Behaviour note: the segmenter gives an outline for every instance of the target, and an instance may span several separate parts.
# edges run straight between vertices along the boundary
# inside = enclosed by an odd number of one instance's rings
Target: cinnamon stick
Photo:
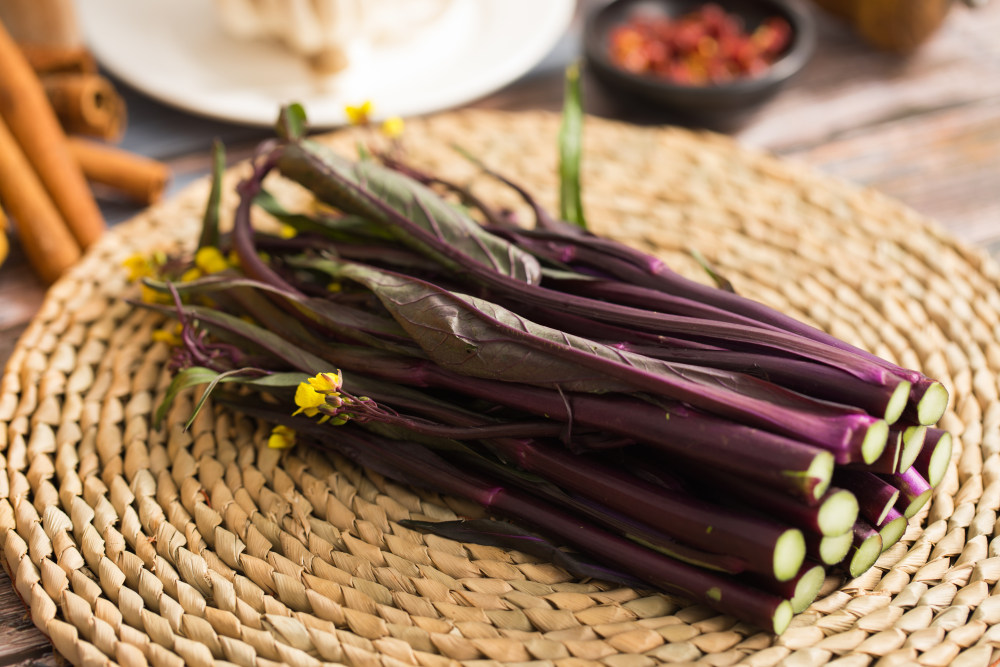
[[[40,278],[48,283],[55,281],[64,271],[78,261],[81,253],[77,243],[8,127],[0,119],[0,196],[16,227],[20,241],[31,264]]]
[[[2,207],[0,207],[0,266],[6,258],[9,252],[9,242],[7,236],[8,221],[5,213]]]
[[[118,141],[121,137],[125,124],[125,104],[109,80],[97,74],[69,74],[49,74],[42,77],[44,89],[50,103],[66,133],[95,137],[108,141]]]
[[[76,12],[74,0],[1,0],[0,5],[0,20],[17,43],[56,47],[74,47],[83,45],[83,40]]]
[[[97,67],[95,59],[89,50],[82,46],[56,46],[19,43],[21,49],[33,70],[40,75],[55,74],[93,74],[97,72]]]
[[[105,229],[104,221],[80,167],[73,159],[67,146],[65,134],[45,95],[42,84],[4,26],[0,26],[0,115],[47,191],[60,214],[81,247],[86,248],[98,239]]]
[[[72,154],[89,180],[116,190],[136,202],[148,205],[159,201],[170,178],[170,169],[161,162],[114,147],[75,137],[68,137],[68,143]]]

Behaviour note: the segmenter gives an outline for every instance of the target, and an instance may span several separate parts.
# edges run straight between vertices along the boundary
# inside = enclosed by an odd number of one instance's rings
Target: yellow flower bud
[[[396,139],[402,135],[404,130],[404,123],[403,119],[397,116],[393,116],[384,121],[381,126],[381,132],[386,136],[392,139]]]
[[[367,100],[358,106],[347,105],[344,110],[350,124],[353,125],[365,125],[369,124],[371,115],[373,110],[373,103],[369,100]]]
[[[325,404],[326,396],[316,391],[309,383],[303,382],[298,385],[295,396],[295,402],[298,408],[292,415],[296,415],[303,413],[309,417],[317,416],[319,407]]]
[[[268,447],[274,449],[287,449],[293,447],[296,441],[296,432],[287,426],[279,425],[273,428],[268,439]]]
[[[229,268],[229,264],[218,248],[211,246],[206,246],[198,249],[195,255],[195,265],[205,274],[211,274],[220,272]]]
[[[340,389],[342,384],[342,380],[339,372],[328,372],[321,373],[313,377],[308,380],[309,385],[316,391],[323,394],[330,394],[337,393]]]

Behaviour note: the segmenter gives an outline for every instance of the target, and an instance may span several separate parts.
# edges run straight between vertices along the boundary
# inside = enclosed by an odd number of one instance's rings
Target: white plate
[[[536,65],[563,35],[573,15],[575,0],[458,0],[434,25],[398,46],[372,47],[340,76],[320,80],[302,60],[275,44],[238,40],[224,35],[209,0],[174,0],[155,2],[123,2],[119,0],[86,0],[78,5],[81,22],[91,50],[107,70],[149,96],[184,110],[224,120],[254,125],[273,125],[281,105],[294,101],[304,104],[313,127],[331,127],[347,123],[343,107],[372,101],[375,117],[418,115],[457,106],[482,96],[514,80]]]

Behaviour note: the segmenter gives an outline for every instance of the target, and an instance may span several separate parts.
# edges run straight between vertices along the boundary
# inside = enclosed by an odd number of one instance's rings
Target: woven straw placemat
[[[572,578],[552,565],[515,553],[418,534],[395,523],[405,517],[449,518],[475,511],[461,503],[403,487],[345,462],[299,448],[282,452],[265,448],[269,426],[219,408],[203,411],[189,432],[181,428],[197,396],[188,391],[172,408],[167,428],[153,430],[150,417],[170,378],[164,367],[170,349],[150,336],[163,320],[122,300],[136,288],[127,284],[122,262],[135,252],[194,245],[207,191],[206,182],[114,229],[51,292],[11,358],[0,384],[0,466],[0,527],[4,562],[35,623],[73,664],[250,665],[337,663],[370,666],[518,663],[623,667],[657,663],[837,665],[989,665],[1000,655],[1000,555],[994,537],[1000,498],[1000,401],[998,397],[1000,298],[997,265],[891,199],[736,146],[728,138],[668,128],[646,129],[589,119],[585,139],[585,204],[593,229],[656,253],[690,276],[703,275],[688,251],[699,250],[743,293],[825,328],[838,336],[945,382],[953,399],[942,424],[957,437],[952,466],[929,507],[912,520],[904,538],[857,580],[830,575],[820,598],[778,638],[685,600]],[[405,139],[413,161],[457,181],[472,180],[482,197],[519,206],[515,197],[480,175],[448,147],[459,143],[555,204],[557,119],[554,115],[464,112],[409,123]],[[345,150],[354,150],[356,131],[333,139]]]

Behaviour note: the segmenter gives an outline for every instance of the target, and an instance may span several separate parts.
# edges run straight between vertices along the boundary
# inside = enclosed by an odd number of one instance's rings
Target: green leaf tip
[[[582,152],[583,114],[579,64],[574,62],[566,68],[564,101],[559,138],[560,176],[560,216],[563,220],[577,225],[583,228],[587,227],[583,209],[580,177],[581,171]]]
[[[299,103],[292,103],[282,107],[275,128],[276,132],[280,138],[286,141],[291,141],[300,139],[304,137],[306,133],[308,124],[307,117],[304,107]]]
[[[226,152],[225,147],[221,140],[215,139],[212,146],[212,164],[211,185],[205,211],[203,216],[201,232],[199,237],[198,248],[218,246],[220,237],[219,228],[222,185],[226,163]]]
[[[696,249],[690,249],[690,254],[708,275],[719,289],[735,294],[735,290],[731,282],[719,273],[711,263]]]

